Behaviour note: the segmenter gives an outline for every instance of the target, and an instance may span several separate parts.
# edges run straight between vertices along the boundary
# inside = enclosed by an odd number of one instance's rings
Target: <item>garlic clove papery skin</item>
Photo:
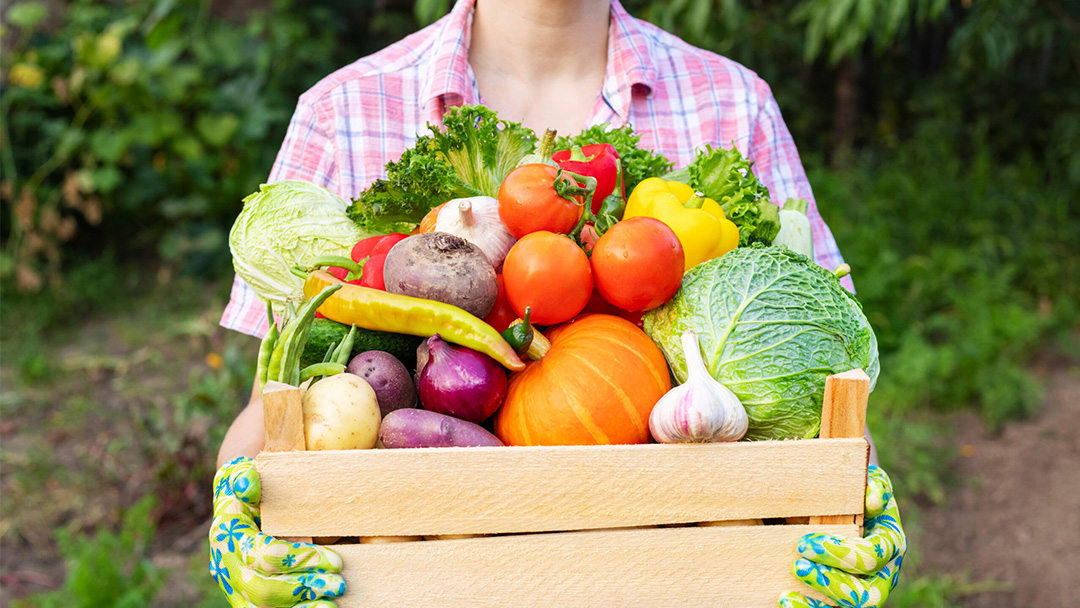
[[[703,363],[697,338],[694,332],[688,330],[680,337],[687,363],[688,377],[685,383],[672,389],[660,399],[651,412],[649,422],[650,432],[655,440],[662,443],[698,443],[736,441],[744,436],[748,427],[748,417],[744,407],[732,391],[711,377]]]
[[[434,231],[449,233],[464,239],[478,247],[485,255],[496,271],[500,271],[505,255],[517,241],[500,219],[497,200],[487,195],[453,200],[446,203],[437,215]]]

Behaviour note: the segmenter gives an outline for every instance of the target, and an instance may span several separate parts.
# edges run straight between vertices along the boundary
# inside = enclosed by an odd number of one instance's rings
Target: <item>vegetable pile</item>
[[[541,136],[478,105],[449,109],[441,125],[435,125],[351,203],[308,183],[282,181],[249,197],[231,235],[236,270],[267,303],[271,327],[260,352],[259,382],[274,380],[302,387],[308,449],[335,449],[703,442],[817,437],[826,376],[858,367],[877,379],[877,341],[857,300],[839,285],[838,274],[814,265],[806,201],[789,200],[781,212],[738,149],[705,147],[690,165],[675,171],[664,157],[641,147],[631,128],[593,127],[569,139],[550,131]]]

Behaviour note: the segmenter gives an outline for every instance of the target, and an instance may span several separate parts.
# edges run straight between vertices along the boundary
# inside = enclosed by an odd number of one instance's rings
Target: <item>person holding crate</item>
[[[595,124],[632,125],[645,146],[685,167],[698,148],[734,143],[755,165],[755,172],[777,200],[800,198],[808,201],[816,263],[831,269],[843,262],[835,241],[819,213],[799,156],[768,85],[751,71],[733,61],[689,45],[674,36],[630,16],[616,0],[459,0],[448,16],[397,43],[330,74],[301,97],[268,182],[297,179],[321,185],[348,199],[382,175],[384,162],[401,154],[430,123],[439,123],[447,106],[481,103],[538,132],[550,127],[569,134]],[[259,386],[254,386],[250,403],[231,425],[219,453],[215,487],[210,570],[232,606],[329,606],[345,589],[339,556],[324,547],[271,538],[258,531],[259,480],[251,460],[263,447],[264,430]],[[872,456],[866,499],[866,532],[863,539],[808,534],[799,544],[800,559],[792,566],[796,576],[840,606],[881,606],[897,580],[906,545],[889,481]],[[251,289],[237,277],[221,325],[258,337],[267,330],[265,307]],[[778,600],[786,608],[830,606],[793,591]]]

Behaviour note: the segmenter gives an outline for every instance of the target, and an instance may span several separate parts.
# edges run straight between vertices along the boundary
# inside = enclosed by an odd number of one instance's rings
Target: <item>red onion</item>
[[[507,379],[503,368],[489,356],[464,347],[451,346],[437,334],[428,339],[429,359],[419,376],[419,394],[421,403],[425,409],[479,424],[492,415],[503,404],[507,391]]]

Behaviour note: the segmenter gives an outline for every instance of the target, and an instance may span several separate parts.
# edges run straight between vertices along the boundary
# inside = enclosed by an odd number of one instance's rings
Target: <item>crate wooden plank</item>
[[[864,437],[866,411],[871,382],[867,374],[861,368],[838,374],[830,375],[826,381],[823,405],[820,438],[843,438]],[[820,514],[811,518],[809,524],[840,524],[855,523],[862,526],[862,510],[853,515],[828,515]],[[868,463],[869,447],[862,468],[865,469]]]
[[[304,428],[301,393],[300,389],[288,384],[269,380],[261,391],[265,433],[264,450],[268,452],[306,451],[306,440]],[[312,542],[312,537],[307,535],[291,535],[279,537],[290,542]]]
[[[458,608],[581,608],[586,607],[655,608],[661,605],[684,608],[775,608],[781,592],[795,590],[823,599],[791,575],[799,537],[812,531],[848,535],[858,533],[854,525],[810,526],[782,525],[776,526],[692,527],[553,533],[371,545],[337,545],[332,548],[343,556],[348,592],[336,601],[338,608],[431,608],[451,606]]]
[[[265,451],[272,452],[306,450],[306,442],[300,390],[294,386],[270,380],[263,389],[262,395],[265,435]]]
[[[255,460],[262,479],[262,530],[274,536],[385,536],[555,531],[740,519],[821,515],[852,515],[863,511],[867,446],[864,438],[847,439],[775,441],[698,445],[676,445],[444,448],[263,453]]]

